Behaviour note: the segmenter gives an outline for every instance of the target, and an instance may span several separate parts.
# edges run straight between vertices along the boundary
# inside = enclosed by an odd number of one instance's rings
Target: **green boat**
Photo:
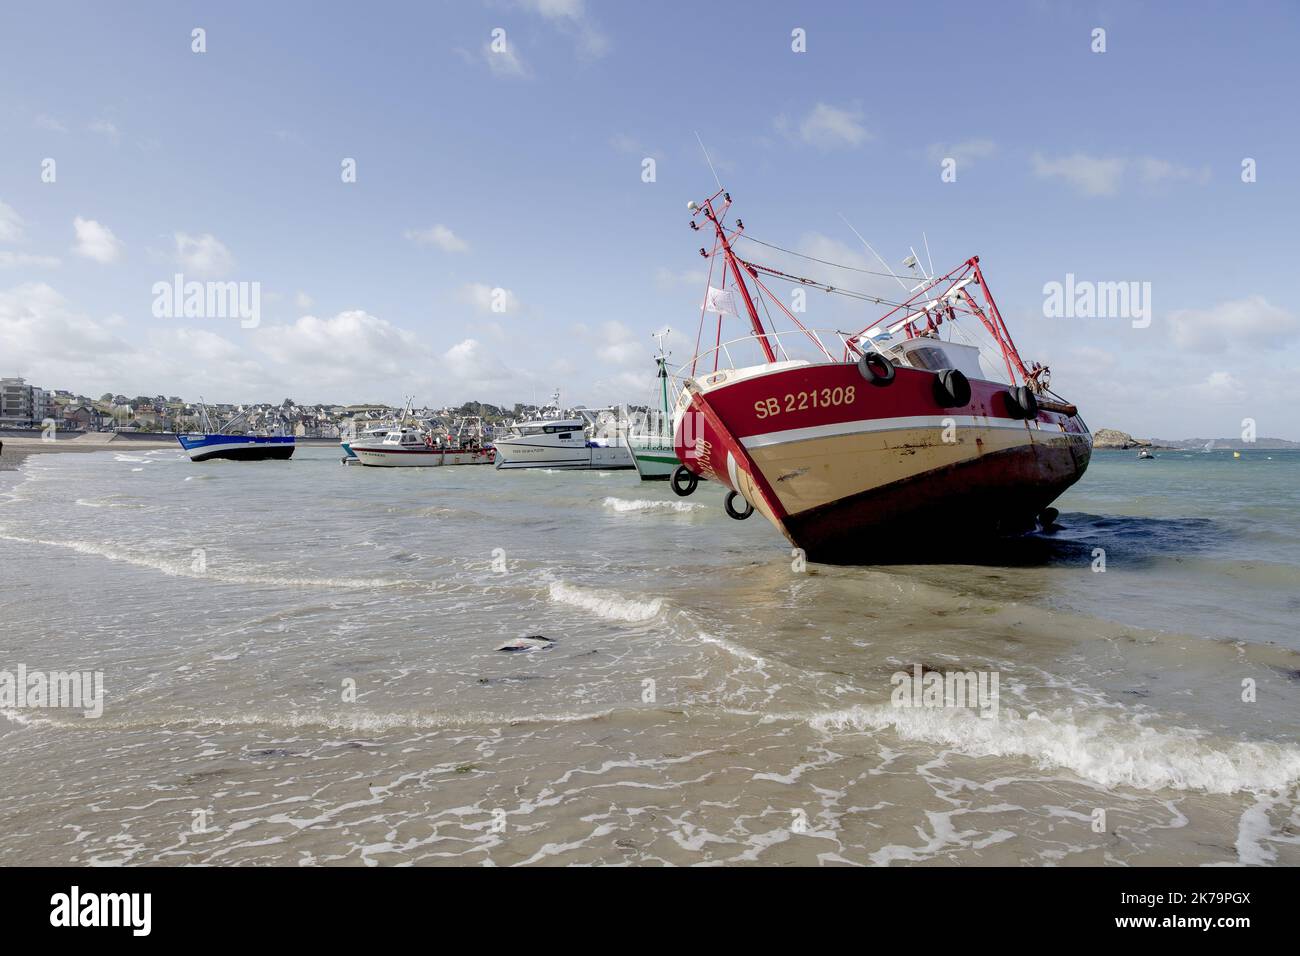
[[[645,431],[628,435],[628,441],[637,471],[642,481],[659,480],[668,480],[680,464],[673,447],[673,422],[671,409],[669,405],[668,372],[666,366],[667,356],[662,346],[662,335],[666,335],[666,330],[660,337],[660,346],[656,361],[658,367],[660,410],[650,414]]]

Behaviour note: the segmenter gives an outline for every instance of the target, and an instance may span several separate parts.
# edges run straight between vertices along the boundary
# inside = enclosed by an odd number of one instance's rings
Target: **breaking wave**
[[[643,499],[630,500],[614,497],[605,497],[603,506],[617,513],[636,512],[646,513],[651,512],[675,512],[682,513],[704,509],[705,505],[697,502],[675,501],[666,501]]]
[[[967,756],[1023,757],[1043,768],[1060,767],[1107,788],[1126,786],[1142,790],[1196,790],[1218,794],[1286,789],[1300,781],[1300,748],[1271,743],[1208,741],[1203,735],[1181,728],[1155,730],[1134,719],[1096,715],[1080,718],[1065,712],[1020,717],[1005,711],[994,719],[984,719],[967,710],[878,706],[859,706],[806,717],[810,726],[822,732],[892,730],[902,738],[947,746]]]
[[[639,600],[612,593],[577,588],[562,582],[551,582],[548,595],[553,602],[574,605],[605,619],[630,623],[641,623],[656,617],[662,609],[664,599]]]

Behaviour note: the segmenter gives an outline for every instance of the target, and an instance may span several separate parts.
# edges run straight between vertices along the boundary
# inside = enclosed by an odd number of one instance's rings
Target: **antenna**
[[[923,233],[923,241],[926,254],[929,265],[929,273],[932,277],[934,274],[934,269],[933,262],[928,244],[928,239],[924,231]]]
[[[720,192],[723,188],[721,182],[713,165],[706,149],[697,131],[693,134],[696,136],[707,163],[714,176]]]
[[[841,213],[840,217],[854,234],[875,257],[880,263],[895,279],[906,292],[912,292],[903,281],[892,269],[887,263]]]
[[[653,333],[650,336],[656,340],[658,350],[661,355],[666,357],[669,353],[665,352],[663,346],[664,340],[671,332],[671,328],[665,327],[662,331]]]

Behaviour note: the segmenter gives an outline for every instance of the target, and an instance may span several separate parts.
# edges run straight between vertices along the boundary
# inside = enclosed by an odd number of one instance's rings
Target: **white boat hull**
[[[503,470],[538,468],[569,470],[609,470],[632,469],[635,465],[629,448],[623,445],[611,446],[566,446],[508,440],[497,442],[496,469]]]
[[[420,449],[406,449],[354,445],[352,450],[362,465],[382,467],[436,467],[458,465],[485,465],[494,463],[491,449],[455,451],[434,448]]]
[[[659,480],[668,480],[680,464],[670,440],[659,442],[639,442],[634,438],[630,446],[638,476],[644,481]]]

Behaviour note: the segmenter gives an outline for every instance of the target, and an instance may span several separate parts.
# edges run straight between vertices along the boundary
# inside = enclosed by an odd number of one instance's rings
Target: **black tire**
[[[1038,517],[1039,523],[1045,531],[1054,528],[1059,517],[1059,513],[1058,509],[1052,507],[1048,507],[1041,512]]]
[[[1007,403],[1010,409],[1012,417],[1024,420],[1031,420],[1037,417],[1038,409],[1036,395],[1026,386],[1021,386],[1007,391]]]
[[[885,356],[878,352],[868,352],[863,354],[856,364],[861,375],[868,383],[878,386],[886,386],[895,379],[895,367]]]
[[[962,407],[969,404],[971,397],[971,389],[968,378],[959,370],[955,369],[941,369],[936,374],[934,388],[935,399],[940,406],[946,408]]]
[[[745,498],[735,491],[730,491],[726,497],[724,503],[724,509],[728,516],[736,520],[745,520],[753,514],[754,510],[753,505],[748,502]],[[734,506],[734,499],[740,499],[745,504],[745,510],[741,511],[737,511]]]
[[[699,484],[699,477],[683,465],[679,465],[674,471],[670,479],[670,487],[675,494],[681,497],[687,497],[694,493]]]

